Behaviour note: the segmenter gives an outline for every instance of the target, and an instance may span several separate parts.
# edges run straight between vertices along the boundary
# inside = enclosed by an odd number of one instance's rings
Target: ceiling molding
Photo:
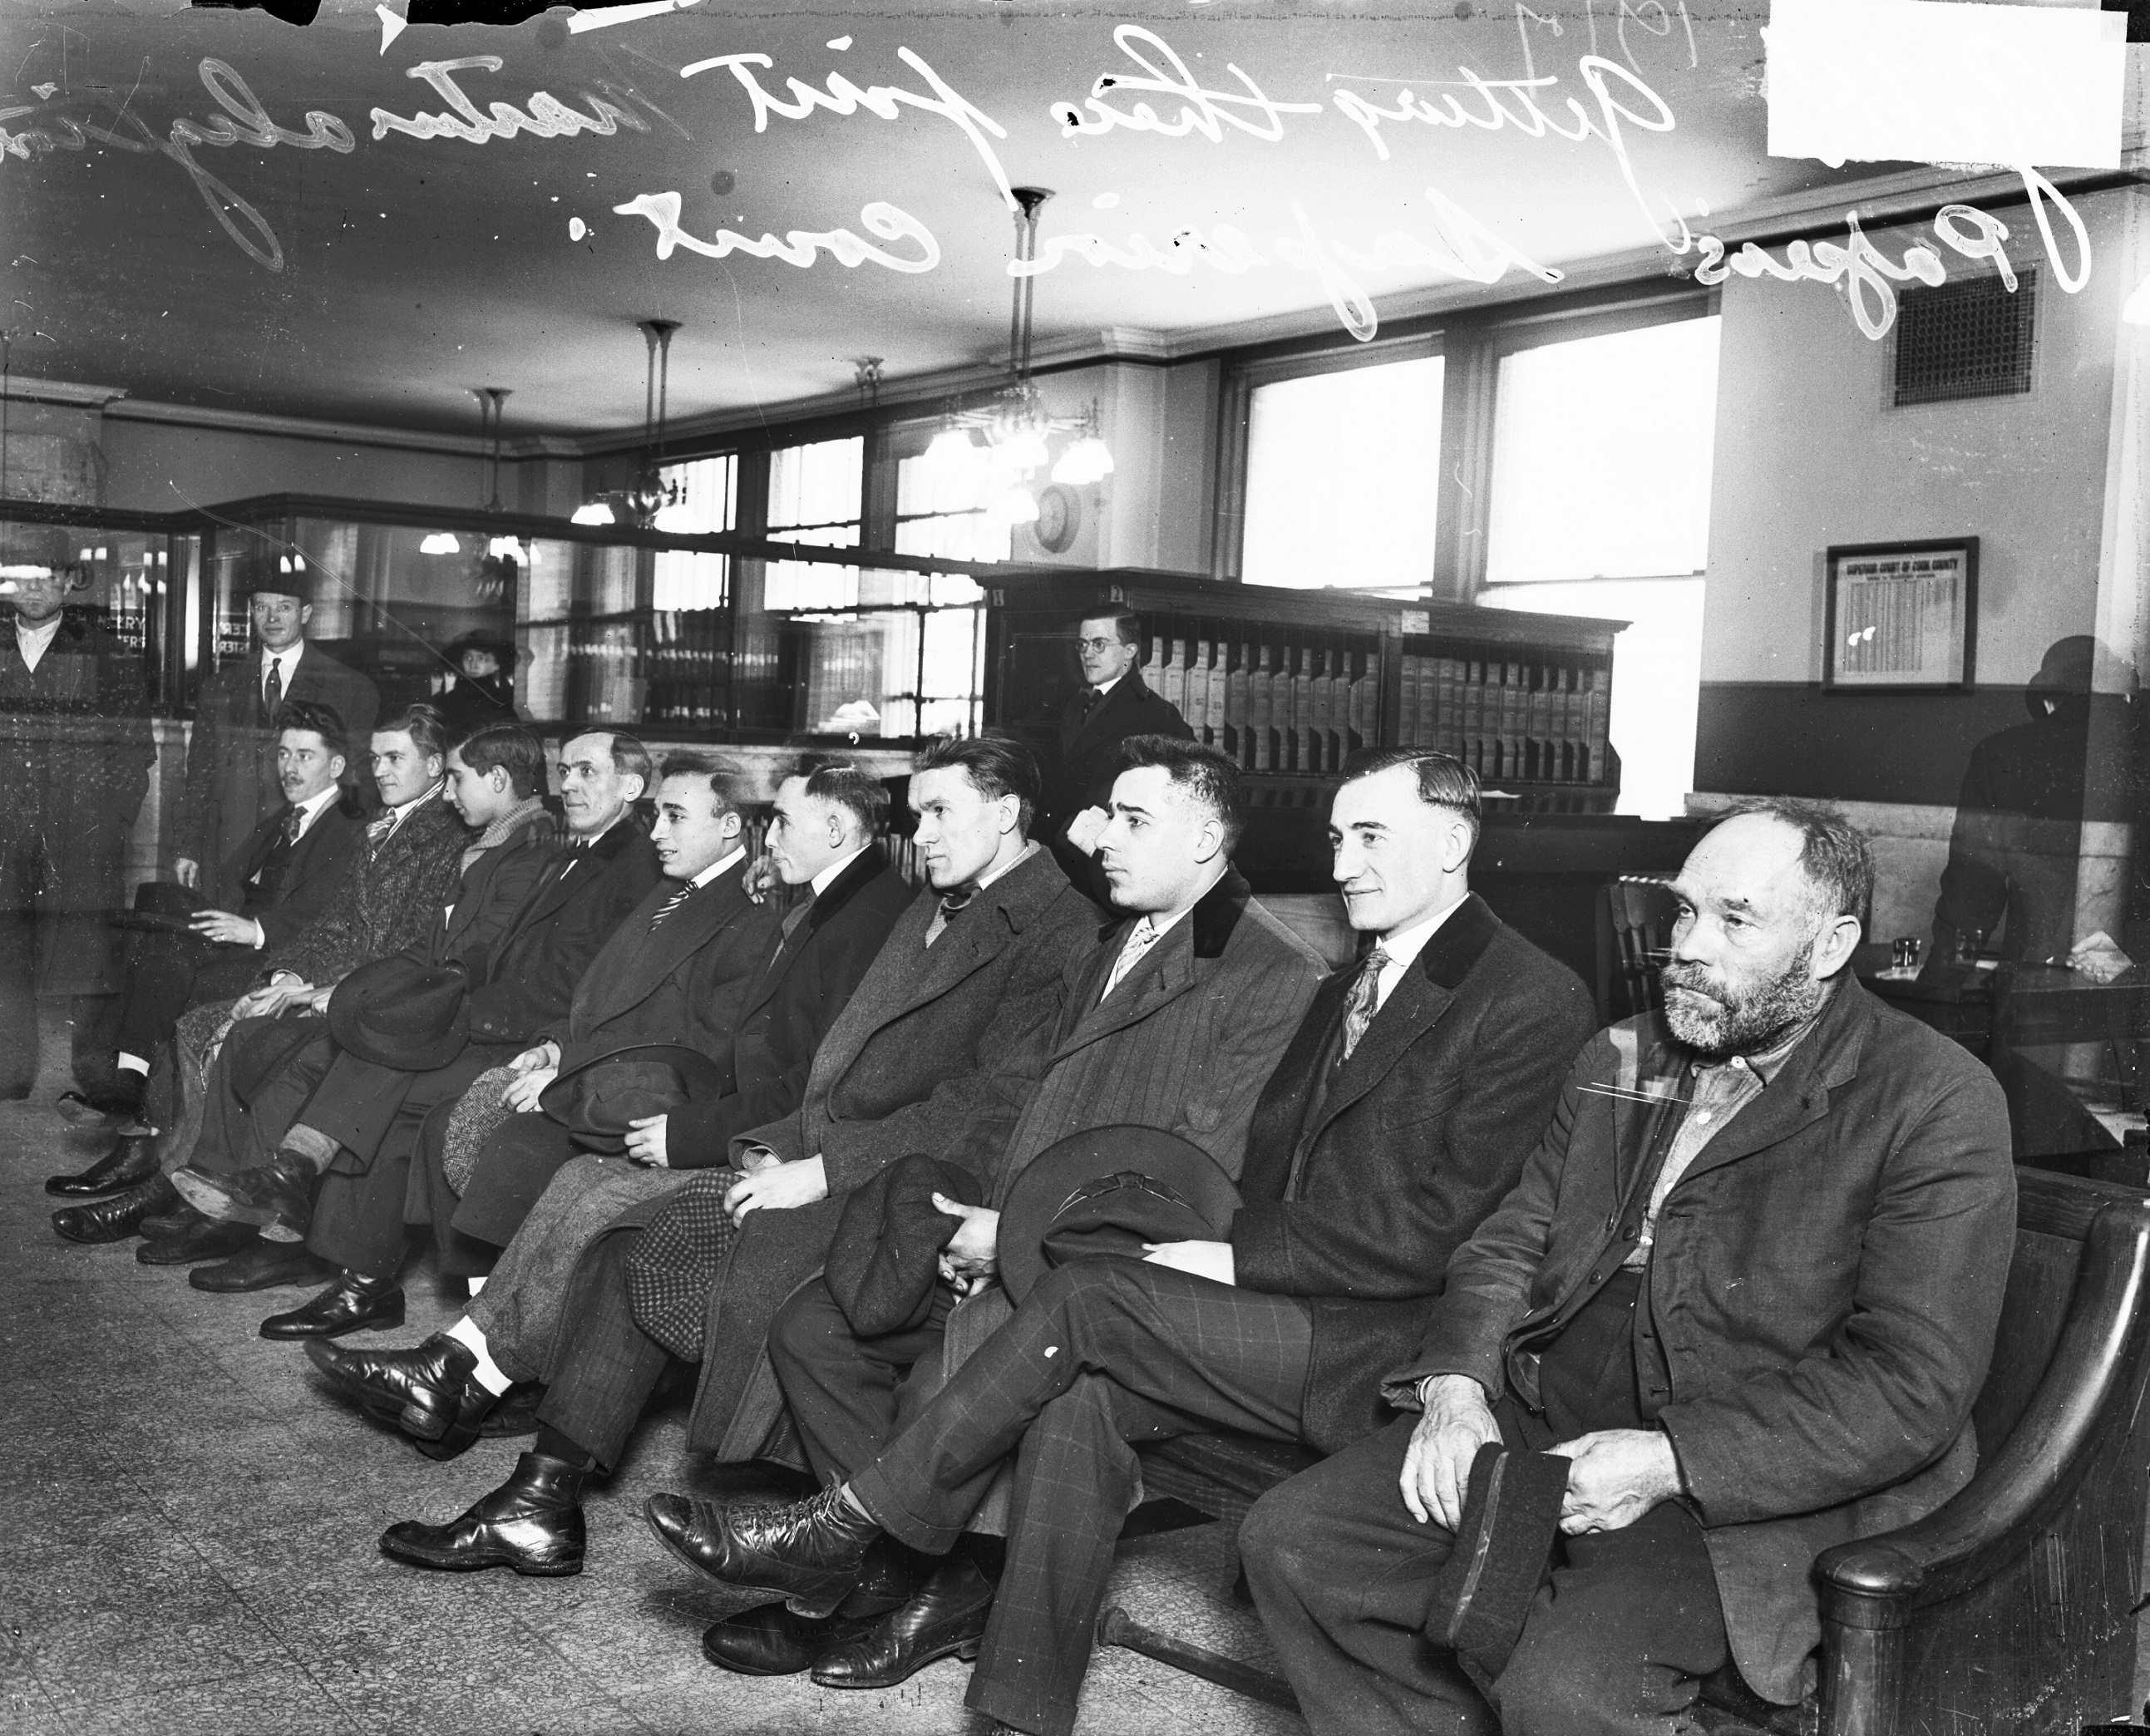
[[[81,407],[102,409],[128,396],[126,389],[10,375],[0,396],[13,401],[40,402]]]
[[[107,417],[234,433],[423,452],[461,458],[483,458],[491,453],[491,442],[477,437],[142,400],[106,403]],[[579,460],[585,455],[584,442],[572,437],[535,435],[504,438],[500,450],[504,462],[538,459]]]

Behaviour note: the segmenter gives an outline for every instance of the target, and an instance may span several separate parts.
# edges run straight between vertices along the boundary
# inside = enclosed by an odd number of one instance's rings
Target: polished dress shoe
[[[314,1166],[295,1154],[280,1151],[272,1162],[223,1174],[189,1166],[174,1173],[174,1184],[191,1205],[213,1220],[253,1224],[275,1240],[302,1240],[310,1225],[311,1202],[320,1176]]]
[[[734,1673],[763,1676],[799,1674],[811,1668],[834,1647],[855,1638],[875,1623],[841,1615],[815,1622],[796,1615],[780,1602],[747,1609],[711,1625],[703,1634],[702,1649],[708,1662]]]
[[[878,1526],[859,1513],[844,1495],[842,1485],[833,1485],[805,1501],[782,1506],[722,1506],[705,1499],[666,1493],[654,1495],[644,1502],[644,1516],[660,1540],[684,1561],[727,1584],[782,1597],[792,1612],[814,1620],[830,1615],[859,1582],[867,1547],[881,1533]]]
[[[341,1393],[407,1435],[426,1456],[443,1461],[459,1456],[480,1438],[480,1424],[498,1400],[475,1377],[476,1358],[466,1345],[445,1334],[436,1334],[417,1346],[377,1351],[346,1349],[318,1339],[306,1346],[307,1357]]]
[[[139,1264],[154,1266],[183,1265],[227,1259],[255,1243],[259,1233],[249,1226],[215,1224],[190,1213],[194,1223],[164,1234],[153,1234],[146,1220],[144,1225],[145,1239],[134,1252]]]
[[[517,1382],[495,1401],[481,1421],[478,1432],[483,1439],[510,1438],[535,1433],[540,1426],[538,1413],[548,1390],[541,1382]]]
[[[49,1177],[43,1185],[48,1194],[67,1199],[94,1199],[123,1192],[157,1173],[159,1167],[154,1134],[145,1133],[121,1138],[111,1153],[83,1173]]]
[[[977,1658],[992,1606],[996,1587],[970,1560],[955,1557],[945,1561],[909,1602],[873,1622],[866,1633],[828,1648],[812,1667],[812,1680],[820,1687],[850,1689],[886,1688],[900,1684],[927,1664],[951,1655],[967,1660]]]
[[[230,1259],[217,1264],[198,1266],[189,1274],[189,1284],[196,1289],[216,1294],[246,1293],[274,1287],[316,1282],[333,1274],[336,1269],[300,1245],[275,1243],[258,1239]]]
[[[334,1338],[353,1331],[401,1326],[405,1318],[405,1297],[396,1277],[372,1278],[346,1270],[327,1289],[297,1309],[263,1320],[258,1331],[262,1338],[280,1340]]]
[[[62,1238],[78,1243],[98,1244],[124,1240],[137,1234],[143,1219],[170,1205],[178,1199],[168,1178],[159,1172],[123,1193],[109,1196],[93,1204],[63,1208],[52,1214],[53,1227]]]
[[[585,1552],[585,1528],[578,1498],[587,1474],[557,1459],[527,1451],[521,1456],[507,1481],[447,1525],[432,1526],[407,1521],[391,1527],[379,1539],[381,1553],[407,1564],[442,1571],[473,1571],[505,1565],[526,1576],[558,1577],[580,1572]]]
[[[140,1234],[150,1239],[166,1239],[190,1232],[210,1222],[178,1196],[174,1189],[173,1203],[169,1208],[146,1217],[141,1221]]]

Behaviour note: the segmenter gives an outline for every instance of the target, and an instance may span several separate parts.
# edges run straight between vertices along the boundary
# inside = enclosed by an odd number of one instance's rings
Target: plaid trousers
[[[1050,1274],[850,1486],[867,1511],[900,1542],[931,1553],[951,1548],[1009,1452],[1017,1458],[1005,1569],[966,1703],[1033,1736],[1068,1736],[1118,1537],[1139,1481],[1134,1445],[1219,1427],[1297,1440],[1312,1342],[1312,1310],[1300,1299],[1244,1289],[1133,1259],[1104,1258],[1074,1262]]]

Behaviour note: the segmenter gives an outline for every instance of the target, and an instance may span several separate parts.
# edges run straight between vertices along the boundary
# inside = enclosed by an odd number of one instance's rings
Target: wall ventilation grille
[[[1991,270],[1936,287],[1914,286],[1902,293],[1893,335],[1893,406],[1899,406],[2027,393],[2031,389],[2036,285],[2035,270],[2019,267],[2017,289],[2011,293]]]

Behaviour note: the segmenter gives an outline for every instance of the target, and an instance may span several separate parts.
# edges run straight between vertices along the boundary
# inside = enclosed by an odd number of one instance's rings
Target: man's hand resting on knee
[[[1446,1375],[1426,1377],[1419,1388],[1423,1413],[1410,1441],[1400,1481],[1406,1506],[1419,1522],[1436,1522],[1451,1532],[1458,1531],[1472,1464],[1481,1446],[1501,1441],[1499,1429],[1481,1385],[1467,1375]]]
[[[555,1078],[561,1056],[558,1045],[548,1040],[517,1055],[508,1064],[516,1076],[503,1090],[502,1102],[517,1113],[535,1112],[543,1091]]]
[[[759,1168],[733,1185],[724,1196],[724,1206],[736,1227],[748,1213],[759,1209],[790,1209],[815,1203],[828,1198],[825,1165],[819,1155],[810,1158],[770,1163]]]
[[[1681,1492],[1682,1477],[1670,1438],[1658,1430],[1612,1430],[1591,1433],[1547,1449],[1572,1461],[1560,1523],[1562,1532],[1571,1535],[1618,1530],[1633,1524],[1654,1506]]]

